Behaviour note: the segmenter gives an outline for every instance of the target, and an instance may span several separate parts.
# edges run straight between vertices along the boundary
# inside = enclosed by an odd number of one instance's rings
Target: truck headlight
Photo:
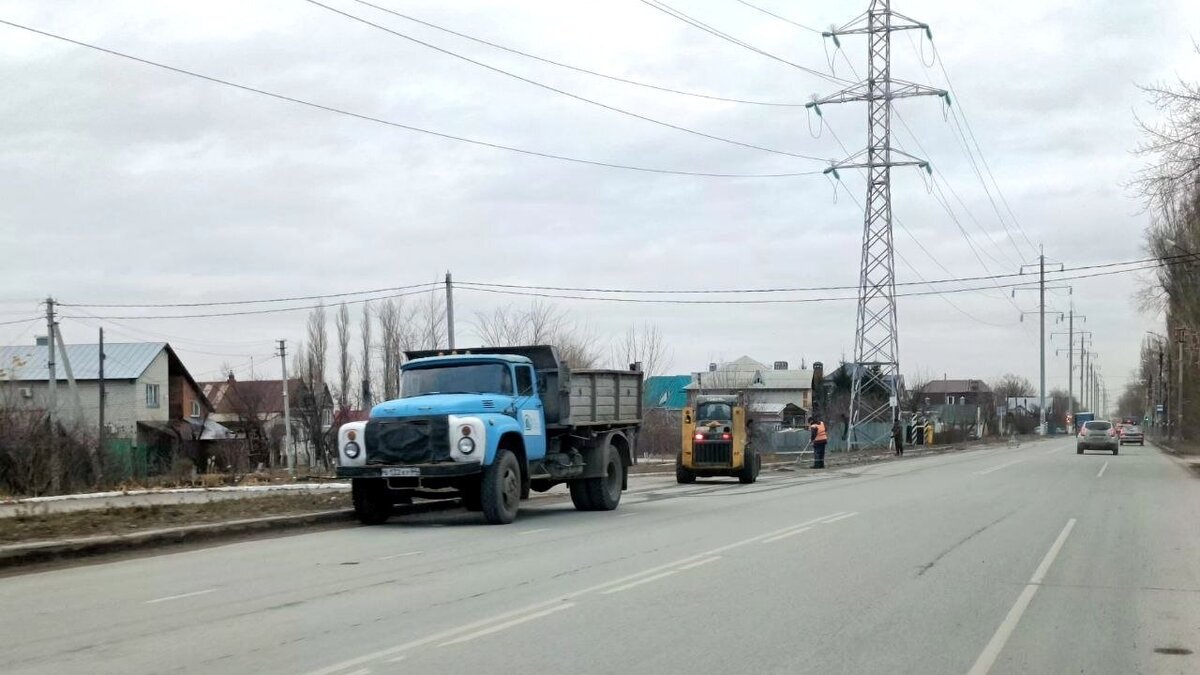
[[[457,443],[457,448],[459,452],[465,455],[471,454],[475,448],[475,441],[469,437],[462,437]]]
[[[344,445],[343,450],[344,454],[350,459],[356,459],[359,455],[361,451],[360,445],[354,441],[349,441]]]

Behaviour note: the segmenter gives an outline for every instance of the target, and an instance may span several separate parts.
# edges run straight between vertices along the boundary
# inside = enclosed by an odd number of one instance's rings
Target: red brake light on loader
[[[696,433],[694,437],[694,439],[698,441],[702,441],[705,440],[705,435],[702,433]]]
[[[722,440],[731,440],[732,437],[730,433],[723,433],[722,436]]]

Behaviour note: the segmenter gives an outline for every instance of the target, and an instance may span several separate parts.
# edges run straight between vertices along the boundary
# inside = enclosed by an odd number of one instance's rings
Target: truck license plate
[[[386,467],[382,469],[382,477],[420,477],[420,471],[419,467]]]

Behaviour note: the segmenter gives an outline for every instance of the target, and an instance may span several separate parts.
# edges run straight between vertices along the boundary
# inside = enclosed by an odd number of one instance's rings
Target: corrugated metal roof
[[[105,343],[105,379],[135,379],[141,376],[153,361],[168,345],[164,342],[146,343]],[[0,380],[23,381],[43,381],[48,379],[48,347],[32,345],[0,346]],[[75,380],[99,380],[99,349],[97,344],[68,345],[66,349]],[[61,353],[56,359],[56,378],[66,381],[65,365]]]
[[[680,410],[687,406],[687,387],[693,378],[689,375],[673,375],[671,376],[652,376],[645,379],[643,405],[647,408],[662,408],[674,410]]]

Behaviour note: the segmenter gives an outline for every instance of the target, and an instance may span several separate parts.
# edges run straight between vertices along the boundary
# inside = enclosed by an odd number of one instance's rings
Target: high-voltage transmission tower
[[[839,45],[838,36],[862,34],[868,36],[868,74],[865,80],[833,94],[816,99],[807,107],[819,109],[822,104],[866,101],[868,106],[868,143],[865,149],[831,166],[826,172],[836,174],[838,169],[855,168],[866,170],[867,187],[855,340],[855,365],[852,388],[848,440],[850,447],[888,444],[893,422],[899,418],[900,385],[895,286],[890,169],[897,166],[918,166],[930,172],[928,162],[891,147],[891,107],[893,99],[927,95],[941,96],[949,103],[947,91],[891,78],[891,35],[894,31],[917,29],[930,34],[928,25],[891,11],[889,0],[872,0],[868,11],[840,28],[833,28],[822,34]]]

